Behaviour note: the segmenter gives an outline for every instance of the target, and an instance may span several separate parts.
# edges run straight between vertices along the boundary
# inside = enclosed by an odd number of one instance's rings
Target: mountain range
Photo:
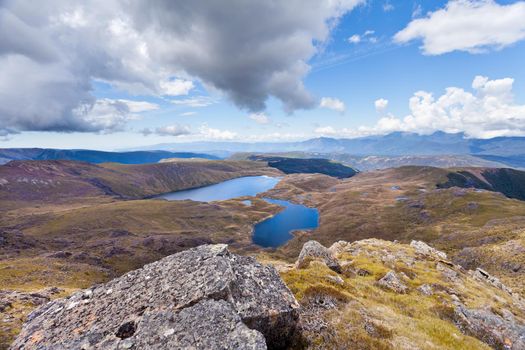
[[[158,144],[139,148],[133,150],[166,150],[184,152],[217,152],[222,151],[223,155],[227,153],[246,152],[306,152],[329,153],[341,153],[362,156],[367,155],[390,156],[413,155],[474,155],[491,161],[495,161],[514,166],[524,166],[525,137],[499,137],[488,139],[467,138],[464,133],[452,133],[438,132],[428,135],[421,135],[414,133],[395,132],[389,134],[363,137],[350,139],[322,137],[295,142],[211,142],[171,143]]]

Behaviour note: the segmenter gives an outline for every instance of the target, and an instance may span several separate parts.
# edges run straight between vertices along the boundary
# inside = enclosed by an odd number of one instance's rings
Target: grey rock
[[[195,305],[184,309],[177,313],[169,311],[145,314],[137,328],[142,331],[131,338],[135,348],[156,350],[167,349],[187,349],[191,348],[204,349],[267,349],[264,336],[260,332],[248,328],[242,321],[240,317],[229,303],[223,300],[203,300]],[[158,342],[158,336],[164,341]]]
[[[325,277],[327,278],[326,279],[333,283],[341,286],[344,285],[344,280],[339,276],[333,276],[329,275]]]
[[[419,254],[440,259],[447,259],[447,254],[436,249],[431,247],[424,242],[420,241],[412,240],[410,244],[411,248],[412,246],[418,255]]]
[[[312,260],[319,260],[325,263],[329,268],[338,273],[341,273],[341,267],[338,261],[332,254],[330,250],[322,245],[316,241],[311,240],[311,241],[306,242],[303,246],[298,259],[296,263],[297,268],[306,268]]]
[[[233,343],[242,341],[246,348],[260,349],[262,333],[269,348],[284,348],[294,333],[297,322],[299,305],[274,268],[260,264],[253,258],[234,255],[229,252],[226,245],[206,245],[172,255],[108,282],[74,294],[67,298],[54,300],[31,313],[11,349],[113,349],[129,347],[135,349],[169,349],[188,346],[197,349],[220,348],[224,341]],[[215,325],[221,318],[225,322],[222,328]],[[191,340],[180,332],[195,335]]]
[[[417,288],[417,292],[418,291],[422,294],[426,296],[430,296],[434,294],[433,289],[431,285],[427,284],[423,284]]]
[[[508,319],[503,318],[486,309],[469,309],[464,305],[460,303],[456,303],[454,321],[457,327],[464,333],[475,337],[484,342],[493,348],[498,349],[521,350],[525,349],[525,326]]]
[[[386,289],[402,294],[403,293],[407,293],[408,289],[408,288],[399,278],[395,272],[391,271],[388,272],[388,273],[379,280],[377,282],[378,285],[383,288]]]
[[[438,262],[436,265],[436,269],[442,273],[443,278],[449,281],[453,282],[457,281],[459,277],[458,273],[451,268],[447,266],[442,262]]]
[[[477,279],[485,282],[491,285],[512,295],[513,293],[511,289],[505,285],[496,277],[491,275],[486,271],[480,268],[477,268],[473,274],[473,277]]]

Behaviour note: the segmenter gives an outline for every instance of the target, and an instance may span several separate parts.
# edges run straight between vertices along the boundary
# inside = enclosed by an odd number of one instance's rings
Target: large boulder
[[[298,317],[298,304],[273,267],[261,265],[253,258],[234,255],[229,252],[226,245],[205,245],[170,256],[104,284],[74,294],[67,298],[55,300],[35,310],[29,317],[11,349],[119,349],[123,348],[144,349],[163,349],[184,348],[207,349],[231,348],[248,349],[285,348],[294,333]]]
[[[326,264],[329,268],[338,273],[341,273],[341,267],[337,259],[335,258],[330,250],[319,243],[319,242],[311,240],[311,241],[306,242],[303,246],[297,261],[296,264],[296,268],[304,268],[308,267],[309,263],[314,260],[318,260]]]

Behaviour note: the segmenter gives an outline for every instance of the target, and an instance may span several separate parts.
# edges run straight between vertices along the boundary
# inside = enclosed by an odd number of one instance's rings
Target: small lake
[[[268,202],[279,205],[284,207],[285,209],[277,214],[255,225],[254,229],[253,240],[254,243],[264,247],[279,247],[285,243],[293,237],[292,232],[298,230],[305,230],[318,228],[319,222],[319,217],[318,210],[314,208],[310,208],[303,205],[297,204],[282,200],[263,198]]]
[[[319,215],[317,209],[298,204],[283,200],[264,198],[267,202],[279,205],[285,208],[282,211],[271,217],[260,222],[254,226],[253,237],[253,242],[263,247],[277,247],[282,245],[293,237],[292,232],[298,230],[304,230],[318,228]],[[167,200],[189,200],[207,202],[223,200],[246,196],[255,196],[260,193],[265,192],[271,189],[279,182],[279,178],[264,176],[251,176],[247,177],[242,177],[207,186],[192,189],[173,192],[158,196],[157,198],[163,198]],[[242,202],[249,207],[251,205],[251,201],[247,200]]]
[[[255,196],[259,193],[272,189],[280,180],[279,178],[266,176],[250,176],[246,177],[242,177],[229,180],[219,183],[207,186],[173,192],[161,195],[157,198],[163,198],[169,200],[188,200],[207,202],[230,199],[245,196]]]

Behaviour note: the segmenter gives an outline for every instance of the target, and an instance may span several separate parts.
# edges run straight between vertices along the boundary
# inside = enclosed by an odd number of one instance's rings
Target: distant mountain
[[[347,166],[360,171],[367,171],[413,165],[422,166],[429,166],[443,168],[468,167],[479,167],[502,168],[506,167],[525,168],[525,158],[521,162],[515,161],[512,165],[510,162],[491,160],[493,158],[506,160],[507,157],[462,155],[431,155],[427,156],[419,155],[387,156],[379,156],[373,155],[365,156],[342,153],[297,152],[281,152],[264,154],[256,153],[237,153],[232,155],[229,159],[236,160],[248,160],[270,158],[286,158],[290,159],[313,158],[319,158],[339,162]]]
[[[429,135],[421,135],[413,133],[395,132],[387,135],[372,136],[350,139],[338,139],[323,137],[297,142],[279,142],[275,143],[267,142],[256,143],[238,142],[209,142],[175,143],[161,144],[140,148],[144,150],[151,149],[158,149],[174,151],[208,152],[212,151],[235,152],[308,152],[331,153],[343,153],[357,155],[397,156],[406,155],[477,155],[507,157],[525,155],[525,137],[501,137],[489,139],[467,139],[463,133],[450,133],[439,132]]]
[[[112,152],[88,150],[71,150],[51,149],[29,148],[8,148],[6,149],[0,149],[0,164],[6,163],[12,160],[71,160],[82,161],[92,163],[101,163],[112,162],[126,164],[134,164],[155,163],[166,158],[192,158],[219,159],[219,157],[213,155],[200,153],[159,151],[144,151],[122,152]]]

